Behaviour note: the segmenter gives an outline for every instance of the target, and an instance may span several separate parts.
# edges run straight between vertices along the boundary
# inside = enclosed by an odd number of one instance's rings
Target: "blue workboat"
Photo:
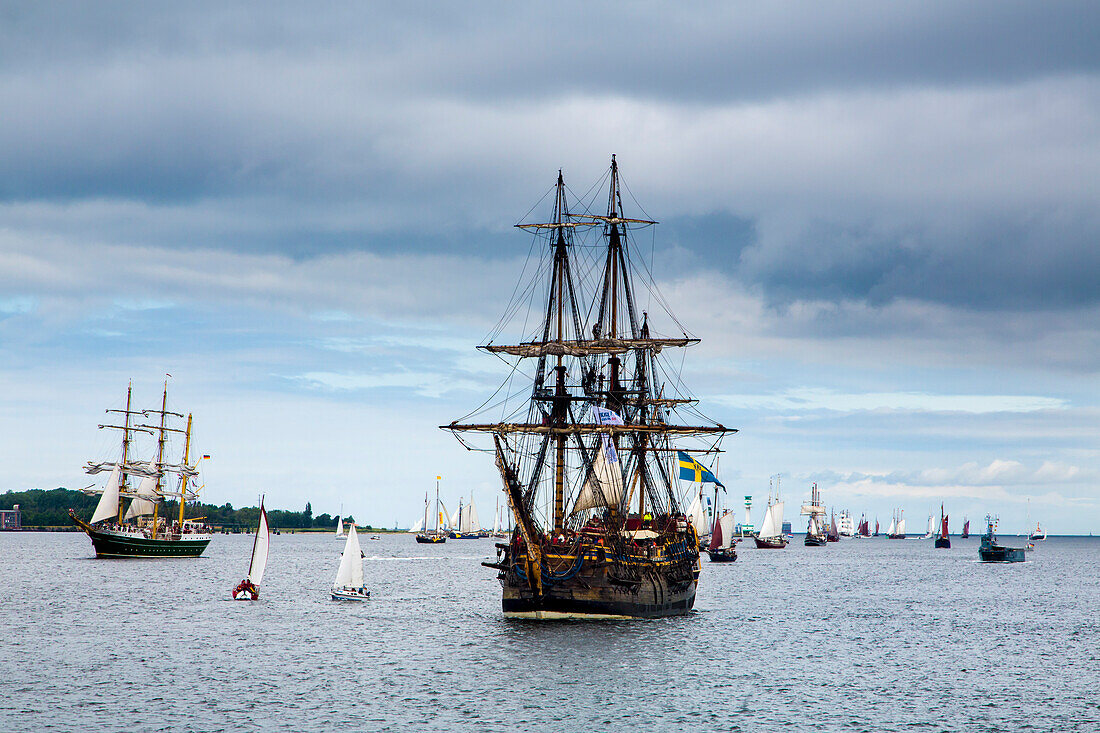
[[[987,515],[987,531],[982,535],[979,550],[979,557],[982,562],[1025,562],[1025,548],[1017,548],[1007,547],[997,544],[995,532],[995,519]]]

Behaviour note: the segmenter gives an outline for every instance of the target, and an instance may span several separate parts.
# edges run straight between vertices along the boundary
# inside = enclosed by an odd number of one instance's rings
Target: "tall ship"
[[[518,286],[508,312],[480,349],[510,362],[514,370],[503,397],[446,426],[467,448],[480,435],[489,441],[516,526],[508,543],[497,543],[498,561],[484,564],[498,570],[504,616],[536,619],[658,617],[688,613],[694,605],[700,567],[697,529],[685,516],[678,479],[686,470],[677,453],[715,453],[723,436],[734,431],[704,417],[679,378],[680,357],[667,360],[663,352],[696,344],[699,340],[680,327],[681,336],[658,336],[640,305],[650,300],[679,328],[634,246],[634,233],[657,222],[624,214],[618,166],[612,155],[606,209],[595,215],[591,201],[569,204],[560,170],[553,191],[553,213],[549,222],[516,224],[536,239],[526,270],[534,274],[534,283]],[[519,344],[509,345],[495,343],[517,313],[531,313],[534,327]],[[531,390],[515,393],[518,375],[529,375]]]
[[[837,523],[838,534],[842,537],[853,537],[856,533],[856,526],[850,512],[846,509],[841,511]]]
[[[906,539],[904,511],[899,509],[893,512],[891,522],[887,531],[887,539]]]
[[[824,546],[828,540],[827,533],[827,525],[825,519],[826,511],[821,502],[820,493],[816,483],[812,485],[810,502],[801,506],[801,514],[808,517],[807,529],[804,541],[804,546]]]
[[[120,430],[122,439],[120,460],[87,463],[85,472],[92,475],[108,473],[106,484],[101,488],[88,487],[84,492],[101,496],[90,520],[85,522],[69,509],[70,519],[90,537],[97,557],[197,557],[203,553],[213,536],[201,519],[185,519],[186,501],[199,498],[193,481],[198,475],[197,464],[190,464],[192,416],[187,414],[185,428],[173,427],[186,416],[167,410],[167,380],[165,383],[160,409],[132,410],[132,383],[128,386],[125,410],[106,410],[121,415],[121,425],[99,425],[100,429]],[[136,460],[133,442],[135,434],[147,434],[156,437],[155,457],[148,461]],[[169,434],[182,434],[184,443],[180,463],[170,463],[167,450]],[[161,513],[161,505],[168,497],[178,500],[178,515],[171,517]],[[156,417],[155,424],[137,423],[137,419]]]

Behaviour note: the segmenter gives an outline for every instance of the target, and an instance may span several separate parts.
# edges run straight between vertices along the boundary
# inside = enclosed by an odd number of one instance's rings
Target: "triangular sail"
[[[132,500],[125,515],[125,519],[132,519],[137,517],[150,515],[154,513],[156,506],[156,479],[151,477],[147,477],[142,479],[136,491],[138,496]]]
[[[354,523],[352,523],[347,533],[347,538],[334,583],[334,587],[341,588],[345,587],[356,588],[361,588],[364,583],[361,548]]]
[[[94,523],[117,516],[119,510],[120,468],[116,465],[109,477],[103,493],[90,522]]]
[[[254,546],[248,574],[248,580],[257,587],[261,583],[267,563],[270,540],[270,533],[265,509],[261,500],[259,521],[254,541]]]
[[[733,545],[734,534],[735,516],[733,512],[726,512],[721,518],[719,523],[723,537],[723,543],[722,547],[729,547]]]
[[[417,533],[421,531],[424,527],[424,519],[422,518],[417,520],[417,521],[410,530],[407,531],[410,533]]]
[[[716,518],[711,533],[711,538],[708,549],[712,550],[716,550],[722,547],[723,541],[722,522],[721,518]]]
[[[784,503],[780,501],[773,504],[769,505],[766,511],[759,534],[759,538],[775,538],[780,536],[782,527],[782,519],[784,508]]]
[[[905,522],[904,518],[900,518],[898,522],[896,532],[896,534],[903,535],[905,534]]]
[[[461,532],[461,518],[463,507],[460,505],[449,519],[448,526]]]
[[[342,518],[343,517],[338,515],[336,523],[336,527],[335,536],[340,537],[344,536],[344,528]]]
[[[893,517],[887,531],[888,535],[896,534],[896,523]]]
[[[941,527],[941,532],[940,537],[944,538],[948,537],[949,533],[948,527],[949,515],[943,515]]]

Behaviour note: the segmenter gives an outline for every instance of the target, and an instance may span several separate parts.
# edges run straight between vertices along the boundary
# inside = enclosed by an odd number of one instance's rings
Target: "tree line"
[[[21,523],[23,527],[45,527],[71,525],[68,512],[71,507],[81,519],[89,519],[99,500],[99,495],[87,495],[81,492],[64,488],[49,489],[35,489],[20,491],[8,491],[0,496],[0,509],[12,509],[15,504],[20,505]],[[216,526],[254,527],[258,523],[259,507],[235,508],[228,502],[220,506],[198,502],[189,502],[186,509],[186,518],[205,517],[206,523]],[[311,504],[307,502],[303,511],[267,509],[268,523],[274,529],[335,529],[337,517],[326,513],[313,516]],[[161,504],[162,515],[170,518],[178,514],[178,503],[174,500],[167,500]],[[343,518],[349,522],[355,522],[351,515]],[[367,524],[366,529],[374,529]]]

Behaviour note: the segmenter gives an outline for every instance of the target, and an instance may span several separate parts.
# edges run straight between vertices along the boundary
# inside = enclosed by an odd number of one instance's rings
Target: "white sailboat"
[[[778,500],[772,503],[770,498],[759,533],[754,537],[758,549],[782,549],[787,545],[787,541],[782,532],[782,527],[784,507],[784,502]]]
[[[348,531],[344,549],[331,592],[331,599],[336,600],[364,600],[369,599],[370,593],[365,589],[362,553],[354,522]]]
[[[928,522],[926,532],[920,539],[929,539],[933,538],[935,531],[935,523],[934,518],[931,513],[928,518]]]
[[[254,539],[254,544],[247,577],[234,590],[231,597],[235,600],[257,600],[259,596],[259,587],[265,571],[268,557],[270,540],[270,532],[262,497],[260,507],[260,516]]]
[[[336,539],[343,540],[345,537],[345,532],[343,519],[342,515],[337,515],[336,528],[334,536]]]

